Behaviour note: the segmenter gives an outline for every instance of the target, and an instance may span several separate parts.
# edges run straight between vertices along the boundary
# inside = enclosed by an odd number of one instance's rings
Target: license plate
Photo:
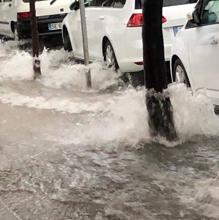
[[[61,28],[61,23],[51,23],[49,24],[48,25],[48,29],[49,31],[60,30]]]
[[[182,27],[183,26],[176,26],[172,28],[174,29],[173,30],[174,36],[176,36],[176,35],[180,30]]]

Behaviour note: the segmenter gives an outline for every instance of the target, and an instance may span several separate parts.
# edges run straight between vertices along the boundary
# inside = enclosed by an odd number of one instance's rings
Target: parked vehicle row
[[[217,112],[219,108],[219,39],[219,0],[199,0],[196,5],[197,0],[163,0],[163,16],[162,20],[163,26],[165,60],[170,61],[171,71],[171,77],[173,82],[184,83],[195,92],[201,89],[205,88],[208,96],[211,98],[216,107]],[[143,70],[142,35],[142,0],[85,0],[85,8],[89,49],[89,53],[91,61],[104,61],[109,68],[119,69],[121,73],[130,72],[137,72]],[[81,19],[78,0],[58,0],[52,5],[50,5],[51,0],[38,0],[36,3],[36,12],[38,23],[39,36],[62,35],[65,50],[71,51],[76,58],[83,59],[83,45],[81,30]],[[0,0],[0,35],[5,35],[18,40],[22,38],[30,37],[30,23],[29,0]],[[187,22],[187,14],[191,12],[191,19]]]
[[[0,0],[0,34],[18,40],[24,38],[29,38],[31,34],[30,23],[30,19],[29,0]],[[36,2],[36,14],[38,22],[38,30],[40,36],[44,36],[61,34],[61,23],[64,18],[70,10],[69,8],[70,0],[60,0],[56,1],[53,5],[50,5],[51,0],[41,0]]]
[[[85,7],[86,15],[90,60],[106,61],[107,66],[118,69],[122,72],[135,72],[143,70],[142,35],[142,0],[136,0],[130,1],[128,0],[85,0],[86,8]],[[163,19],[163,29],[165,49],[165,57],[166,61],[170,60],[171,49],[173,40],[178,31],[186,22],[186,14],[194,9],[195,3],[194,5],[195,0],[164,0]],[[64,18],[63,23],[62,32],[63,36],[64,48],[69,51],[73,51],[74,56],[78,58],[83,58],[82,36],[81,34],[81,21],[80,12],[76,1],[71,5],[72,11]]]
[[[184,83],[189,87],[195,92],[202,89],[205,89],[207,94],[212,100],[212,101],[216,106],[216,110],[219,114],[219,43],[219,0],[200,0],[197,5],[192,17],[178,34],[174,42],[172,51],[171,60],[172,77],[173,81],[177,82]]]

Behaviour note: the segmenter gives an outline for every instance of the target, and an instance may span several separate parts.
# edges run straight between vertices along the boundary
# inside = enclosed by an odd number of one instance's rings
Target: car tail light
[[[166,22],[167,22],[167,20],[163,15],[162,17],[162,24]]]
[[[19,12],[21,13],[17,13],[17,19],[29,19],[30,17],[30,12]]]
[[[143,14],[141,13],[135,13],[137,14],[132,14],[128,22],[127,27],[138,27],[142,26],[143,22]],[[167,22],[167,20],[163,15],[162,17],[162,24],[166,22]]]
[[[142,13],[138,13],[136,14],[132,14],[128,22],[127,27],[138,27],[142,26],[143,21],[143,17]]]

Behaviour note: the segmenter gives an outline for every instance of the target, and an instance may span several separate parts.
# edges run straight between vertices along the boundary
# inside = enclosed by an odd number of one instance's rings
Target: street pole
[[[37,0],[30,0],[30,8],[31,20],[31,24],[32,42],[32,49],[33,63],[34,79],[38,78],[41,74],[41,63],[39,57],[39,39],[38,28],[36,14],[35,1]]]
[[[85,9],[84,0],[79,0],[80,9],[81,23],[82,34],[83,42],[83,46],[84,58],[85,66],[87,66],[88,68],[86,71],[86,83],[88,88],[90,88],[92,87],[91,78],[91,72],[89,66],[89,53],[88,44],[87,31],[86,22]]]
[[[160,136],[165,138],[170,141],[176,140],[177,136],[174,123],[172,106],[168,92],[166,90],[168,85],[167,78],[167,74],[165,65],[164,50],[164,46],[162,28],[162,14],[163,0],[143,0],[143,31],[142,35],[143,39],[143,55],[144,65],[145,85],[147,90],[146,97],[146,104],[148,112],[148,120],[150,131],[152,136]]]

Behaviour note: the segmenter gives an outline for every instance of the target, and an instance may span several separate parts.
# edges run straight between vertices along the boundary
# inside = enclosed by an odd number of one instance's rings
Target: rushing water
[[[194,94],[182,85],[170,85],[169,90],[174,110],[174,117],[179,139],[178,143],[169,143],[161,139],[154,140],[150,138],[144,101],[145,91],[142,87],[136,89],[121,82],[117,74],[107,69],[100,63],[90,64],[93,86],[91,90],[86,90],[85,67],[71,60],[71,55],[66,53],[62,50],[43,51],[41,56],[42,66],[42,77],[36,81],[32,81],[32,59],[28,52],[18,50],[16,43],[8,42],[0,45],[0,141],[0,219],[14,219],[49,220],[90,219],[99,220],[106,219],[155,220],[180,219],[191,220],[210,219],[214,220],[219,219],[219,159],[219,117],[214,115],[212,105],[203,91],[198,94]]]

